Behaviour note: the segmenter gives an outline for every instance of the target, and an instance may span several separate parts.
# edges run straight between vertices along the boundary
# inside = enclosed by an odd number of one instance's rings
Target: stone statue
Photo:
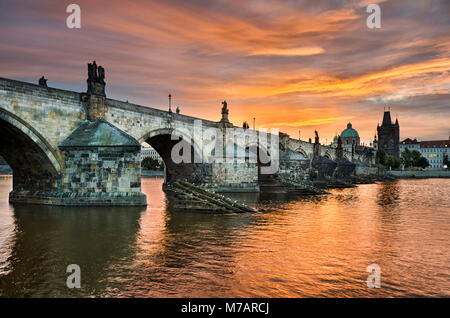
[[[249,125],[246,120],[245,122],[244,120],[243,125],[243,129],[246,129],[244,130],[249,129]]]
[[[98,77],[97,74],[97,66],[95,61],[92,63],[88,63],[88,80],[93,81],[91,82],[96,82]]]
[[[93,77],[94,81],[97,81],[98,80],[97,65],[95,60],[94,60],[92,65],[93,71]]]
[[[105,80],[104,82],[105,76],[105,71],[103,67],[101,66],[99,66],[98,69],[98,80],[100,83],[105,84]],[[94,62],[95,64],[95,61]]]
[[[319,131],[315,130],[315,144],[319,144],[319,137],[318,132]]]
[[[222,108],[221,114],[222,112],[222,117],[221,122],[224,122],[229,123],[228,117],[229,111],[227,107],[227,102],[224,100],[222,103],[223,107]]]
[[[226,112],[228,115],[227,102],[224,100],[222,103],[223,107],[222,108],[222,114]]]
[[[47,87],[47,78],[46,80],[44,76],[42,76],[39,80],[39,85],[45,87]]]
[[[341,137],[339,134],[337,142],[336,155],[337,159],[341,159],[343,158],[343,154],[342,141]]]
[[[87,81],[88,87],[88,91],[86,91],[90,94],[94,94],[101,95],[105,96],[105,71],[103,67],[101,66],[97,66],[96,61],[93,61],[93,63],[88,63],[88,77]]]
[[[180,110],[178,106],[177,105],[176,112],[178,114],[180,114]]]

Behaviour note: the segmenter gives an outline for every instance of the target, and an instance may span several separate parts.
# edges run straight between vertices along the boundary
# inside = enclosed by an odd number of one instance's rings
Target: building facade
[[[450,157],[450,136],[448,140],[422,141],[418,141],[417,139],[411,140],[413,139],[408,138],[404,140],[400,143],[400,155],[406,148],[411,151],[416,150],[420,152],[428,161],[430,165],[427,169],[430,170],[440,170],[445,169],[443,162],[445,156]]]
[[[164,162],[163,161],[161,157],[154,148],[150,147],[142,147],[141,150],[141,161],[148,157],[152,158],[152,159],[156,160],[160,163]]]
[[[391,118],[390,111],[385,111],[384,113],[382,125],[377,125],[378,141],[378,149],[385,151],[387,155],[398,157],[400,156],[400,141],[399,126],[398,119],[396,119],[395,123],[392,123]]]

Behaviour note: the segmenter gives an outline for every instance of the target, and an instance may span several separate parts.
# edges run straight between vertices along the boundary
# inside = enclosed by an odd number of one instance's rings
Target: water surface
[[[166,208],[166,198],[161,189],[162,179],[145,178],[143,182],[143,191],[147,194],[149,205],[145,208],[79,208],[11,205],[7,202],[12,180],[0,180],[0,297],[273,297],[311,297],[450,296],[449,270],[450,210],[450,179],[407,180],[360,186],[353,189],[332,190],[332,194],[323,196],[235,195],[260,210],[254,214],[218,215],[173,212]],[[366,284],[366,267],[374,262],[381,267],[381,289],[369,289]],[[81,289],[67,289],[66,284],[66,266],[77,263],[81,269]]]

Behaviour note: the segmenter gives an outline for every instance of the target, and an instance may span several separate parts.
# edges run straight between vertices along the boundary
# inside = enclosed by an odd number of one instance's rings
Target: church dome
[[[354,129],[352,128],[352,124],[348,122],[347,129],[343,130],[341,134],[341,137],[344,138],[358,138],[359,136],[358,132]]]

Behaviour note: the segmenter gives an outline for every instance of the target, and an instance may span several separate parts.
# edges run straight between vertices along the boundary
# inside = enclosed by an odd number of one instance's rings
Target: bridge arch
[[[205,181],[203,179],[207,172],[205,174],[205,168],[207,165],[203,162],[195,162],[199,159],[202,160],[202,150],[194,139],[183,131],[172,128],[158,128],[145,133],[141,138],[137,139],[140,143],[145,142],[152,146],[161,157],[165,166],[165,182],[168,183],[172,182],[178,179],[186,179],[192,182],[200,183]],[[181,149],[180,155],[183,156],[183,149],[190,149],[190,157],[189,162],[185,162],[175,163],[172,157],[172,150],[175,145],[179,145]],[[172,141],[173,133],[181,137]]]
[[[309,157],[307,153],[302,147],[297,147],[299,148],[295,149],[295,153],[296,152],[300,154],[306,158],[304,159],[310,159],[310,155]]]
[[[49,191],[54,190],[57,186],[58,175],[64,170],[64,166],[58,152],[52,148],[42,135],[38,132],[29,124],[19,117],[3,109],[0,109],[0,153],[13,170],[13,192],[28,191]]]
[[[324,157],[329,158],[327,159],[332,159],[333,161],[334,157],[331,151],[330,150],[326,150],[324,153]]]
[[[145,142],[147,140],[156,136],[163,135],[167,136],[166,135],[170,136],[174,133],[180,136],[185,140],[190,140],[190,142],[194,148],[196,152],[201,153],[201,148],[196,140],[184,132],[175,128],[157,128],[159,129],[154,129],[146,133],[141,137],[138,140],[139,143]]]

